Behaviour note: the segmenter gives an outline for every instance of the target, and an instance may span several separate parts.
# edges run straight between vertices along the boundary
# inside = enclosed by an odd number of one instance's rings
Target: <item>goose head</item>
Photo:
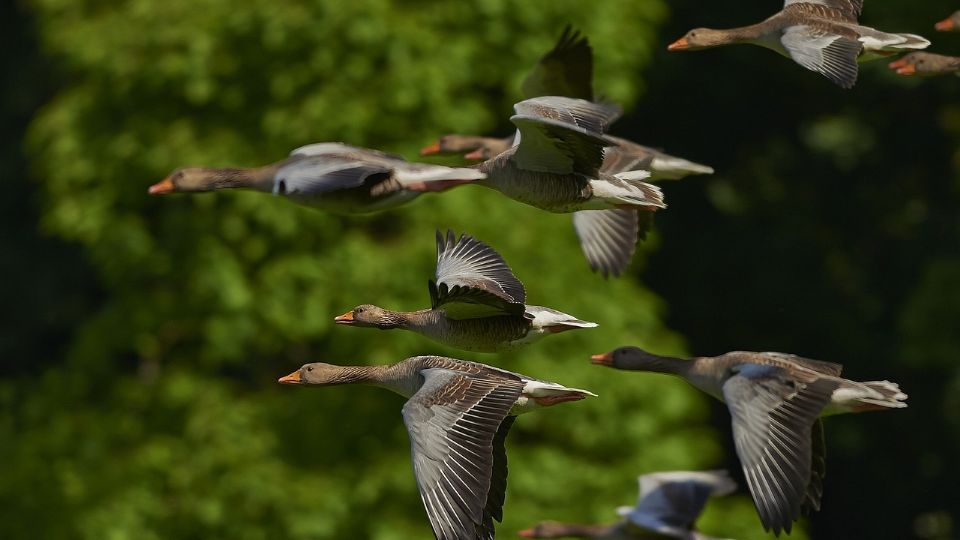
[[[668,51],[692,51],[710,48],[732,43],[733,39],[727,31],[704,28],[696,28],[686,33],[683,37],[672,43],[668,47]]]
[[[298,384],[327,385],[338,384],[343,375],[344,369],[340,366],[317,362],[305,364],[299,369],[290,374],[280,378],[277,381],[283,384]]]
[[[374,305],[366,304],[355,307],[354,309],[334,318],[336,324],[364,327],[373,327],[385,330],[399,327],[403,321],[399,314]]]
[[[149,187],[148,193],[152,195],[159,195],[177,192],[202,192],[235,187],[241,187],[243,180],[243,176],[238,169],[219,169],[196,167],[176,169],[159,182]]]
[[[591,362],[595,364],[625,370],[652,371],[661,371],[660,367],[664,362],[664,358],[650,353],[637,347],[628,346],[626,347],[621,347],[607,353],[597,354],[591,356]]]

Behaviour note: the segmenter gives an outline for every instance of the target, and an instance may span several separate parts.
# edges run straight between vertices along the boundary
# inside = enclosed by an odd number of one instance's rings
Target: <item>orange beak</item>
[[[940,21],[935,24],[935,29],[939,31],[951,31],[957,26],[951,18],[948,18]]]
[[[689,44],[688,40],[684,37],[677,40],[669,45],[668,44],[667,51],[673,51],[684,50],[688,48]]]
[[[465,159],[472,160],[484,160],[485,158],[484,153],[482,148],[467,153],[463,156]]]
[[[895,70],[897,74],[902,75],[912,75],[916,74],[917,70],[915,65],[910,63],[905,59],[899,59],[889,64],[890,68]]]
[[[420,155],[425,156],[437,154],[441,152],[439,141],[436,141],[425,147],[420,150]]]
[[[535,534],[536,534],[533,528],[529,529],[522,530],[517,532],[518,536],[525,538],[536,538]]]
[[[335,317],[334,321],[338,324],[344,324],[348,325],[353,323],[354,321],[353,311],[351,310],[339,316]]]
[[[294,372],[278,379],[278,382],[282,384],[301,384],[300,369]]]
[[[599,365],[609,366],[612,365],[613,359],[612,353],[604,353],[602,354],[596,354],[591,356],[591,363]]]
[[[148,194],[153,195],[158,195],[171,193],[177,190],[176,189],[171,179],[168,177],[161,181],[149,187]]]

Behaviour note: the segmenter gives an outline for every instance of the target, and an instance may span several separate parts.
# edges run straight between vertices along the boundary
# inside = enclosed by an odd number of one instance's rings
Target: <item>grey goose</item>
[[[755,44],[772,50],[792,59],[807,69],[819,73],[843,88],[853,88],[858,76],[858,60],[868,60],[887,56],[908,50],[924,49],[931,43],[919,35],[883,32],[858,23],[864,0],[786,0],[783,9],[760,23],[742,27],[721,30],[705,28],[694,29],[667,47],[672,51],[691,51],[738,43]]]
[[[415,356],[391,365],[361,366],[340,366],[323,363],[306,364],[296,371],[279,379],[279,383],[324,386],[351,384],[369,384],[386,388],[407,398],[401,412],[410,438],[413,467],[422,501],[435,536],[439,540],[492,540],[495,534],[494,521],[502,521],[507,478],[507,458],[504,447],[505,440],[516,416],[533,410],[596,395],[588,391],[566,387],[482,364],[438,356]]]
[[[155,195],[179,192],[202,192],[236,188],[246,188],[280,195],[300,204],[338,213],[367,213],[391,208],[409,201],[426,192],[438,192],[483,178],[483,173],[471,168],[453,168],[430,164],[408,162],[401,157],[373,150],[337,143],[317,143],[294,149],[287,159],[258,168],[206,168],[196,167],[179,169],[149,188],[149,193]]]
[[[924,52],[914,52],[908,54],[888,65],[899,75],[905,76],[916,75],[930,76],[947,74],[960,72],[960,57],[942,55]]]
[[[766,530],[790,532],[793,523],[803,511],[819,510],[825,469],[825,447],[820,416],[906,407],[905,398],[897,384],[886,381],[857,382],[840,377],[843,366],[782,353],[734,351],[715,357],[700,357],[690,360],[652,354],[636,347],[622,347],[608,353],[592,356],[594,363],[618,369],[657,372],[679,376],[697,388],[726,403],[731,415],[735,447],[761,521]]]
[[[335,318],[336,324],[383,329],[402,329],[414,332],[449,346],[469,351],[496,352],[514,349],[528,344],[548,335],[581,328],[597,327],[596,323],[583,321],[562,312],[541,306],[527,305],[525,288],[512,272],[500,254],[487,245],[468,235],[461,235],[458,240],[450,230],[445,236],[437,231],[437,249],[436,279],[429,281],[431,308],[410,312],[393,311],[369,304],[361,305]]]
[[[734,491],[737,486],[725,470],[699,472],[685,471],[658,472],[641,475],[638,479],[639,485],[639,496],[635,507],[621,507],[616,510],[622,518],[619,522],[605,525],[587,525],[546,521],[519,532],[519,536],[526,538],[584,538],[594,540],[647,540],[671,538],[685,540],[714,540],[694,529],[694,524],[711,497],[725,495]]]

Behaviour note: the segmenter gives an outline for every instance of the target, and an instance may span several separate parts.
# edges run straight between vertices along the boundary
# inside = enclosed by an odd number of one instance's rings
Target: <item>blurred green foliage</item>
[[[960,304],[960,109],[956,81],[896,81],[879,65],[864,66],[859,87],[845,93],[770,52],[737,48],[668,58],[661,45],[694,25],[734,26],[769,15],[770,2],[752,1],[735,10],[688,0],[664,0],[405,2],[375,0],[292,2],[31,0],[7,22],[3,103],[6,137],[18,139],[30,124],[23,146],[3,145],[2,170],[12,183],[3,207],[7,307],[0,354],[0,538],[426,538],[431,534],[414,485],[398,396],[374,388],[284,389],[273,381],[305,362],[390,363],[414,354],[440,353],[465,357],[597,392],[598,398],[526,415],[516,423],[507,444],[511,473],[501,537],[541,520],[613,521],[613,508],[635,500],[635,475],[655,470],[735,467],[725,410],[679,381],[659,376],[620,374],[588,365],[587,355],[632,342],[667,354],[689,352],[711,355],[734,349],[782,350],[845,363],[850,377],[896,379],[912,397],[907,411],[829,420],[827,493],[812,530],[824,538],[949,538],[960,526],[954,494],[960,438],[958,311]],[[605,282],[588,271],[567,216],[547,214],[469,185],[371,218],[344,218],[312,211],[263,194],[241,192],[149,198],[145,188],[179,165],[253,166],[278,160],[303,143],[337,140],[415,156],[415,150],[446,131],[508,134],[510,110],[526,72],[570,21],[588,36],[596,52],[596,90],[629,108],[615,132],[712,165],[720,174],[665,186],[669,205],[626,279]],[[527,286],[529,299],[600,323],[600,328],[553,337],[524,350],[501,356],[459,353],[410,334],[334,327],[331,317],[365,301],[403,310],[425,307],[437,228],[470,233],[498,248]],[[739,496],[713,502],[700,524],[707,534],[747,539],[765,537],[744,490]],[[945,1],[921,9],[868,3],[864,23],[919,33],[952,9]]]

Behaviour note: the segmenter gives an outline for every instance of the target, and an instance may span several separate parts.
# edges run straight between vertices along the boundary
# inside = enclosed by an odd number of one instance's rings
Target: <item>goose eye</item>
[[[312,366],[308,366],[307,369],[308,372],[312,372],[313,371],[313,367]]]
[[[363,313],[364,311],[364,309],[362,308],[358,308],[355,310],[357,314]]]

